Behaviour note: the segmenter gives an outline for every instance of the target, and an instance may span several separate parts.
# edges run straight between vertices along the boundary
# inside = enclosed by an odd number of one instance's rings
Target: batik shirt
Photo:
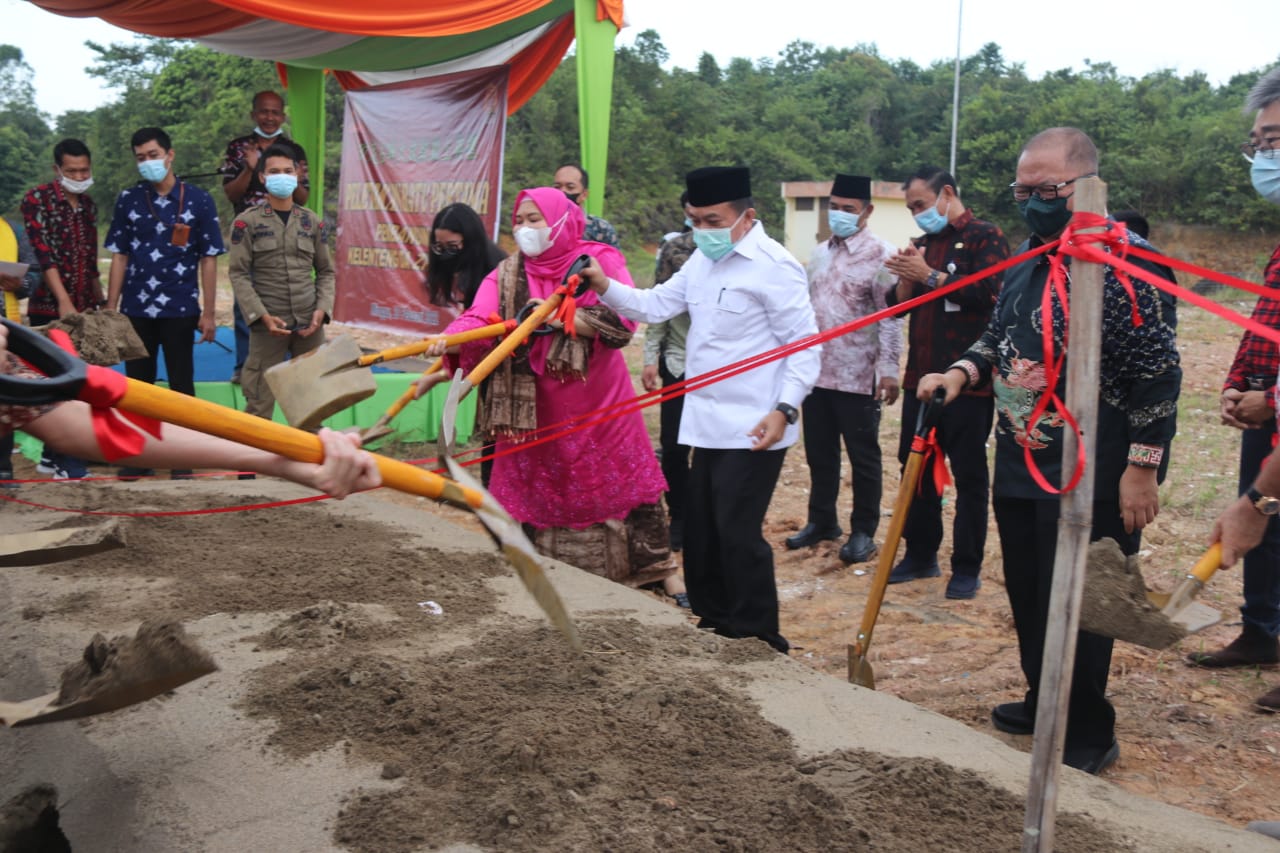
[[[1165,447],[1160,477],[1168,463],[1167,449],[1176,431],[1176,410],[1181,381],[1173,300],[1162,299],[1157,287],[1131,276],[1142,324],[1134,325],[1132,301],[1111,267],[1104,267],[1103,321],[1094,488],[1097,501],[1117,501],[1120,477],[1126,468],[1130,443]],[[1033,499],[1058,499],[1035,484],[1025,461],[1026,448],[1048,483],[1061,486],[1063,419],[1053,406],[1033,424],[1029,419],[1046,389],[1042,317],[1042,297],[1049,271],[1048,255],[1041,255],[1009,270],[986,332],[961,358],[977,367],[983,382],[992,381],[996,413],[996,462],[993,490],[994,496]],[[1065,324],[1061,303],[1055,297],[1052,310],[1054,350],[1061,352]],[[1164,278],[1165,268],[1130,257],[1130,262]],[[1066,359],[1057,386],[1058,396],[1065,401]],[[1042,244],[1035,237],[1017,249],[1019,255]]]
[[[863,227],[848,238],[832,237],[814,248],[807,270],[810,296],[819,330],[824,331],[886,309],[886,293],[897,286],[897,278],[884,268],[884,262],[895,254],[895,247]],[[892,317],[824,342],[819,376],[815,387],[870,396],[875,392],[878,377],[890,376],[897,380],[902,346],[902,321],[900,317]]]
[[[678,379],[683,377],[685,366],[686,343],[691,319],[687,312],[670,319],[648,324],[645,331],[643,350],[643,363],[657,365],[660,357],[669,374]],[[664,241],[658,252],[655,271],[655,286],[666,282],[683,266],[696,249],[691,231],[677,234]]]
[[[905,390],[915,390],[922,375],[944,371],[985,329],[1001,287],[1002,275],[996,274],[977,281],[943,298],[927,302],[910,311],[907,364],[903,384]],[[997,225],[974,217],[968,210],[936,234],[925,235],[915,241],[929,267],[947,273],[950,278],[960,278],[995,265],[1009,257],[1008,243]],[[924,283],[913,283],[911,298],[931,292]],[[896,292],[887,295],[888,305],[897,305]],[[989,394],[987,390],[980,389],[966,393]]]
[[[256,147],[260,138],[255,132],[232,140],[227,146],[223,162],[219,169],[224,185],[236,179],[246,167],[246,153],[250,147]],[[251,174],[248,186],[240,201],[233,205],[235,213],[240,213],[267,200],[269,196],[265,187],[255,169]],[[282,134],[271,140],[271,144],[290,146],[295,150],[295,157],[298,161],[299,185],[305,188],[310,186],[305,174],[306,158],[302,146]]]
[[[583,239],[590,241],[604,243],[620,249],[618,234],[613,225],[603,218],[592,215],[586,213],[586,222]]]
[[[143,181],[121,192],[116,203],[112,222],[104,246],[110,252],[127,256],[127,266],[118,309],[128,316],[155,318],[196,317],[200,315],[198,273],[201,257],[221,255],[225,252],[214,202],[208,192],[177,180],[167,195],[159,196],[151,183]],[[187,245],[179,247],[172,244],[174,222],[183,222],[191,228]]]
[[[1235,357],[1224,383],[1224,389],[1249,390],[1267,390],[1270,402],[1275,406],[1274,392],[1277,372],[1280,367],[1280,348],[1269,340],[1246,330],[1243,335]],[[1280,329],[1280,293],[1275,297],[1259,297],[1250,318],[1256,322],[1274,329]],[[1280,292],[1280,247],[1278,245],[1267,266],[1263,286]]]
[[[97,253],[96,206],[87,194],[80,195],[78,207],[72,206],[65,191],[58,182],[39,185],[27,193],[21,205],[25,230],[35,252],[40,269],[57,269],[64,287],[76,311],[83,312],[96,306],[100,296],[99,271]],[[32,294],[28,306],[28,314],[39,317],[56,318],[59,314],[56,297],[42,281]]]

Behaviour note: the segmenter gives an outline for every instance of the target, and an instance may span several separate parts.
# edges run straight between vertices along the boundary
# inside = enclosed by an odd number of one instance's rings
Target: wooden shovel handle
[[[365,367],[388,361],[419,355],[429,349],[441,340],[448,346],[455,346],[459,344],[501,336],[506,333],[506,323],[496,323],[463,332],[441,337],[433,337],[362,356],[358,361],[358,366]]]
[[[129,378],[126,393],[116,406],[121,409],[248,445],[302,462],[319,463],[323,461],[323,446],[318,436],[295,428]],[[481,492],[463,487],[435,473],[373,453],[385,486],[407,493],[443,501],[474,511],[485,501]]]

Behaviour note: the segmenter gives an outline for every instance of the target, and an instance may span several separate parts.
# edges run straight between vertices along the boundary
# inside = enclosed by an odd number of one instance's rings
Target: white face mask
[[[273,139],[279,136],[284,132],[282,127],[277,128],[274,132],[268,133],[262,130],[259,126],[255,125],[254,132],[259,136],[269,139]]]
[[[60,175],[59,180],[62,187],[68,192],[74,194],[82,194],[92,187],[94,183],[94,179],[90,177],[83,180],[74,180],[69,178],[64,175]]]
[[[523,226],[514,230],[513,236],[522,253],[527,256],[536,257],[542,254],[550,248],[554,242],[551,236],[551,227],[536,228]]]
[[[544,253],[555,244],[555,239],[552,235],[552,231],[561,227],[567,218],[567,213],[552,226],[535,227],[529,226],[521,226],[513,229],[513,236],[522,254],[531,257],[537,257]]]

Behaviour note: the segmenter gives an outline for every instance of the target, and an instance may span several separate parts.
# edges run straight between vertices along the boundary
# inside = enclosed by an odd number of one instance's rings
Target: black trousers
[[[993,398],[961,395],[943,409],[936,433],[939,444],[948,459],[956,493],[956,511],[953,527],[951,569],[954,574],[977,576],[981,570],[988,526],[989,477],[986,444],[993,425],[994,403]],[[934,559],[942,543],[943,531],[941,499],[929,474],[925,470],[903,531],[907,555],[914,561],[926,563]],[[921,403],[911,388],[903,394],[902,428],[898,456],[904,466],[910,450]]]
[[[158,351],[163,350],[169,386],[174,391],[194,396],[194,336],[198,326],[198,317],[162,318],[130,317],[131,323],[147,350],[148,356],[125,362],[126,375],[130,378],[153,384],[156,380]]]
[[[699,627],[714,629],[717,634],[729,637],[759,637],[784,654],[790,647],[779,631],[778,602],[774,571],[773,550],[762,534],[762,523],[785,458],[785,450],[693,449],[686,519],[684,572],[692,610],[700,618]]]
[[[879,522],[882,490],[882,460],[878,437],[881,415],[881,403],[872,396],[815,387],[802,404],[804,443],[811,479],[807,521],[823,529],[838,527],[836,507],[840,483],[841,463],[840,445],[842,440],[850,461],[852,477],[853,506],[850,518],[850,531],[874,536]]]
[[[1244,603],[1241,610],[1242,621],[1274,637],[1280,635],[1280,517],[1273,517],[1268,520],[1263,540],[1244,556],[1242,573]],[[1267,420],[1260,429],[1243,430],[1241,439],[1239,493],[1243,494],[1252,484],[1267,457],[1271,452],[1276,433],[1275,421]]]
[[[1037,703],[1053,573],[1060,504],[1057,499],[1038,500],[997,497],[993,502],[1001,544],[1006,586],[1018,637],[1021,666],[1028,684],[1025,702],[1033,717]],[[1079,631],[1068,708],[1067,746],[1107,748],[1114,738],[1115,711],[1105,696],[1114,640],[1089,632]],[[1106,537],[1115,539],[1127,556],[1136,553],[1140,544],[1140,533],[1125,533],[1117,501],[1094,503],[1091,541]]]
[[[660,402],[660,428],[661,468],[669,488],[665,495],[672,531],[673,541],[677,541],[677,530],[682,536],[686,509],[691,447],[679,443],[678,438],[685,396],[681,395]],[[668,371],[664,359],[660,358],[658,364],[659,373],[664,387],[682,380],[684,376],[674,376]]]

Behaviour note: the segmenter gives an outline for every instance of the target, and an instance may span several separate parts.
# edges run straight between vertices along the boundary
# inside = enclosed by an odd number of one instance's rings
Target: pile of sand
[[[63,671],[56,705],[63,705],[107,695],[129,696],[155,689],[158,693],[170,689],[169,684],[185,682],[218,669],[212,658],[189,638],[181,624],[162,620],[149,620],[142,623],[133,638],[121,635],[109,641],[101,634],[96,634],[84,651],[83,658]]]
[[[1187,635],[1186,628],[1169,620],[1147,597],[1145,582],[1136,556],[1125,557],[1115,539],[1106,538],[1090,543],[1086,571],[1086,584],[1082,599],[1080,621],[1081,629],[1154,648],[1167,648]]]

